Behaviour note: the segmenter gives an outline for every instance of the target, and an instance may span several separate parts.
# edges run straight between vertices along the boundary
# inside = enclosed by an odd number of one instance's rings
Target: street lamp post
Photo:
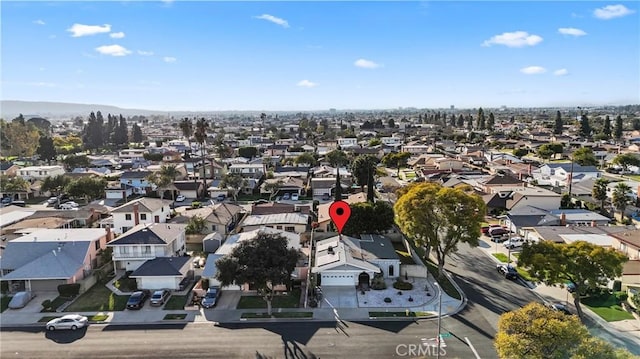
[[[440,358],[441,340],[441,327],[442,305],[442,288],[436,281],[434,284],[439,290],[439,295],[438,293],[439,299],[438,312],[437,333],[436,341],[437,345],[437,358]]]

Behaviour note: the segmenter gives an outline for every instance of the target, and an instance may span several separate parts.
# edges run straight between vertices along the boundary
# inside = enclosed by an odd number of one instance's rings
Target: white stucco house
[[[601,177],[602,173],[594,166],[582,166],[575,163],[566,162],[564,163],[549,163],[545,164],[536,170],[532,170],[532,178],[540,185],[547,185],[559,187],[564,187],[568,186],[569,182],[575,183],[590,178],[596,179]]]
[[[155,198],[151,198],[143,197],[129,202],[112,210],[111,212],[113,219],[113,232],[117,234],[124,233],[135,226],[140,224],[157,223],[165,223],[170,216],[171,207],[170,209],[171,200],[162,200]]]

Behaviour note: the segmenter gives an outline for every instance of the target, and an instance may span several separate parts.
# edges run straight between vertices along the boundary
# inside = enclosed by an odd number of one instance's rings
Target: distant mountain
[[[28,101],[2,100],[0,103],[0,117],[6,120],[10,120],[21,114],[26,118],[34,117],[38,116],[50,119],[68,118],[78,116],[86,117],[92,112],[101,111],[104,116],[108,114],[117,115],[122,114],[123,116],[144,115],[167,115],[166,111],[160,111],[137,109],[126,109],[108,105],[67,103],[55,102],[38,102]]]

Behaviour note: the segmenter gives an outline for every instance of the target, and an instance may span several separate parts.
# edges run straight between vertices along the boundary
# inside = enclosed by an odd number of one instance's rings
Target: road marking
[[[470,347],[476,358],[477,359],[481,359],[476,350],[469,339],[467,338],[469,337],[465,337],[465,341],[466,341],[469,347]]]

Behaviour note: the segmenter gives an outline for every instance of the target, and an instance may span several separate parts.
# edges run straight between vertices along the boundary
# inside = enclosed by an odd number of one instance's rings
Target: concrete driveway
[[[35,296],[25,307],[18,309],[6,309],[11,312],[28,313],[39,313],[43,309],[42,302],[46,300],[52,300],[59,296],[57,292],[34,292]]]
[[[320,308],[329,308],[333,307],[338,308],[358,308],[358,304],[357,295],[355,287],[351,286],[322,286],[323,298],[322,302],[318,304]]]
[[[215,308],[218,309],[228,309],[235,310],[241,296],[241,291],[237,290],[222,290],[219,298]]]

